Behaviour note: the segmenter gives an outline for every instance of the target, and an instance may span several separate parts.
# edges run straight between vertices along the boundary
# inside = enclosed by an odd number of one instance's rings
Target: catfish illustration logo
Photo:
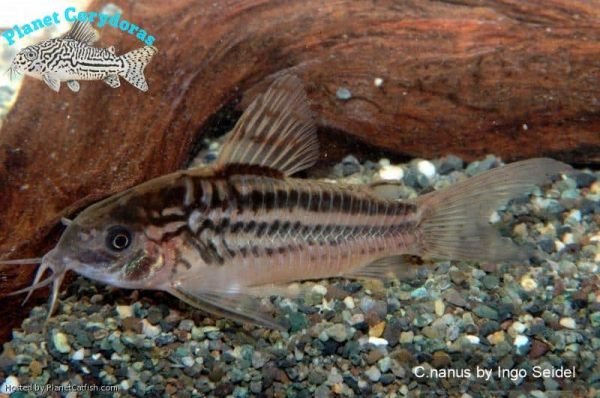
[[[148,90],[148,85],[144,76],[144,69],[158,50],[152,46],[145,46],[120,56],[116,55],[114,47],[100,48],[91,45],[99,39],[99,33],[87,22],[76,21],[64,37],[46,40],[40,43],[26,47],[18,53],[13,60],[9,69],[10,74],[23,73],[42,80],[53,90],[59,92],[61,81],[66,81],[69,88],[74,92],[78,92],[80,87],[78,80],[101,80],[115,89],[120,86],[119,75],[132,85],[144,92]]]

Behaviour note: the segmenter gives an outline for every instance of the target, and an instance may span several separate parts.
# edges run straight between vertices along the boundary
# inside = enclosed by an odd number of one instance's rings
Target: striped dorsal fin
[[[318,158],[319,149],[315,125],[301,81],[294,75],[286,75],[277,79],[264,94],[258,95],[239,119],[224,145],[216,162],[216,169],[232,174],[263,174],[261,170],[269,169],[287,176],[313,165]]]
[[[99,40],[99,34],[92,26],[89,22],[76,21],[72,26],[70,30],[63,36],[63,39],[69,39],[78,41],[91,46],[94,43]]]

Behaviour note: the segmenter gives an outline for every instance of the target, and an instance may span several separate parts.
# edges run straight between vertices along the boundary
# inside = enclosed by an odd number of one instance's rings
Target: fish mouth
[[[32,259],[30,263],[35,262],[32,260],[39,260],[40,264],[36,273],[34,280],[30,286],[10,293],[9,295],[16,295],[24,293],[27,293],[27,295],[22,303],[23,306],[29,299],[34,291],[47,285],[52,284],[49,309],[48,310],[47,320],[50,318],[56,308],[58,301],[58,295],[65,275],[69,267],[64,265],[64,263],[61,258],[57,258],[57,253],[55,248],[47,253],[40,259]],[[41,280],[47,270],[49,270],[53,273],[45,279]],[[16,260],[12,263],[17,263],[24,264],[23,260]],[[11,264],[10,260],[2,263]]]

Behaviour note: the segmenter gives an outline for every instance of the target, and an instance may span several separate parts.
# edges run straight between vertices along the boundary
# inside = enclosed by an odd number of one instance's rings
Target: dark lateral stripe
[[[268,229],[268,224],[265,222],[261,222],[260,224],[259,222],[257,229],[256,227],[255,236],[258,238],[262,237],[267,231]]]
[[[287,189],[277,185],[286,183],[282,181],[260,180],[246,179],[232,183],[220,178],[200,178],[188,177],[193,179],[194,201],[188,208],[195,208],[202,211],[221,207],[223,211],[235,209],[240,213],[247,211],[257,212],[261,211],[282,210],[286,209],[290,211],[297,209],[316,213],[337,212],[354,215],[362,214],[367,215],[383,215],[390,216],[405,215],[416,211],[416,207],[413,203],[392,202],[365,197],[358,193],[325,187],[315,188],[311,186],[304,188],[293,185]],[[163,193],[166,202],[182,204],[185,196],[185,190],[183,186],[177,186],[169,189],[170,193]],[[210,195],[204,195],[203,184],[209,185]],[[245,190],[240,188],[240,184],[246,184],[249,189]],[[208,203],[203,203],[202,198],[208,196]]]
[[[231,229],[235,224],[221,222],[205,223],[204,227],[212,231],[201,238],[188,237],[188,241],[199,254],[204,262],[208,265],[223,265],[227,259],[232,259],[239,255],[245,258],[249,256],[253,257],[282,255],[313,246],[327,246],[334,247],[353,240],[367,237],[374,238],[387,236],[391,237],[400,233],[407,233],[415,226],[414,222],[407,222],[391,226],[378,226],[364,225],[354,226],[324,225],[320,224],[306,225],[295,223],[275,221],[269,225],[252,221],[240,228],[246,229],[247,224],[253,226],[249,230],[257,236],[261,234],[277,235],[279,239],[274,240],[267,244],[263,245],[250,239],[243,242],[224,234],[215,234],[220,225],[226,225]],[[297,237],[290,239],[283,238],[291,235],[291,229],[296,229]],[[370,251],[383,248],[369,248]],[[345,252],[341,256],[350,254]],[[289,232],[286,228],[290,228]]]
[[[310,188],[304,189],[291,186],[289,190],[273,186],[255,184],[248,194],[243,194],[236,190],[237,208],[241,212],[247,209],[256,212],[260,210],[268,211],[286,209],[290,211],[296,209],[319,213],[332,211],[355,215],[361,214],[370,215],[385,215],[389,216],[406,214],[416,211],[416,205],[409,203],[395,202],[366,198],[356,193],[322,187],[318,189]]]
[[[300,196],[298,191],[294,189],[291,189],[288,196],[287,204],[287,208],[291,211],[295,209],[298,205],[299,197]]]
[[[210,231],[209,236],[218,237],[228,233],[232,234],[241,233],[252,235],[255,239],[259,239],[265,236],[282,238],[288,236],[303,239],[309,239],[314,243],[322,244],[329,241],[341,239],[355,239],[363,237],[381,236],[404,232],[415,227],[415,222],[407,221],[390,226],[366,224],[362,225],[308,224],[303,224],[299,221],[295,222],[276,220],[270,223],[251,220],[246,222],[238,221],[232,224],[229,218],[225,217],[214,222],[208,219],[204,220],[196,233],[197,237],[201,237],[206,230]],[[211,247],[208,241],[205,246]],[[180,233],[179,229],[173,235]]]

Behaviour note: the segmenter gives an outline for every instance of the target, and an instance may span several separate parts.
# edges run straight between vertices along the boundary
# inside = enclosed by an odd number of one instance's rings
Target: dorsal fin
[[[63,36],[63,39],[70,39],[74,40],[90,45],[94,43],[99,40],[99,34],[92,26],[89,22],[76,21],[72,26],[70,30]]]
[[[318,160],[319,150],[315,124],[313,120],[306,95],[301,82],[296,76],[287,75],[277,79],[264,94],[258,95],[246,110],[236,124],[228,139],[224,144],[216,163],[216,168],[224,171],[269,168],[277,171],[287,176],[311,166]]]

